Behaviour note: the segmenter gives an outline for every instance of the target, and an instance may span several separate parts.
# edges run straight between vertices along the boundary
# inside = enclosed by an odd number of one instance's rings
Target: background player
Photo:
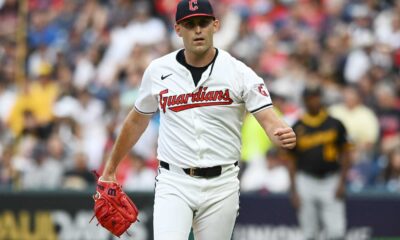
[[[293,128],[297,136],[298,143],[290,154],[294,161],[290,161],[289,165],[291,180],[291,190],[292,202],[298,211],[298,217],[299,223],[306,240],[316,239],[319,232],[319,223],[322,222],[327,235],[326,239],[333,240],[344,239],[345,233],[345,208],[344,201],[346,176],[349,166],[349,144],[345,127],[340,121],[330,117],[323,107],[321,101],[321,88],[317,87],[308,87],[303,91],[303,96],[306,112],[299,121],[294,124]]]
[[[115,171],[120,161],[136,142],[148,125],[151,115],[158,110],[161,112],[158,146],[158,157],[160,164],[156,187],[154,213],[154,239],[159,240],[187,240],[192,226],[196,240],[226,240],[231,238],[232,233],[239,206],[239,182],[237,177],[239,169],[237,165],[240,158],[240,133],[245,110],[253,113],[271,139],[277,145],[286,148],[293,148],[296,143],[295,133],[273,112],[271,99],[262,79],[249,68],[222,50],[213,47],[213,35],[219,28],[219,21],[215,18],[210,2],[203,0],[184,0],[177,5],[175,31],[183,40],[185,48],[169,54],[154,61],[146,69],[135,108],[127,116],[101,179],[105,181],[115,181]]]

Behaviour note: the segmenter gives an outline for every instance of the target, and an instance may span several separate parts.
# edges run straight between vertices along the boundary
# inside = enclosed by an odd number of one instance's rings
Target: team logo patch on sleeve
[[[165,113],[167,108],[175,112],[178,112],[194,108],[213,106],[230,105],[234,102],[230,96],[230,93],[228,89],[223,90],[207,91],[208,87],[200,87],[198,91],[196,92],[177,95],[166,96],[170,90],[166,89],[159,93],[159,100],[161,109]]]
[[[269,95],[269,93],[265,85],[266,84],[259,84],[258,87],[258,91],[259,91],[261,95],[268,97]]]

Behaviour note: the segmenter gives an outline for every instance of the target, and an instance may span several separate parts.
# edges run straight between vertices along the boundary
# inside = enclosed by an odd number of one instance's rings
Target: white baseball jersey
[[[199,167],[209,167],[220,165],[232,164],[239,160],[241,147],[241,127],[246,110],[253,113],[272,106],[272,102],[263,80],[259,77],[248,67],[225,51],[218,49],[218,54],[215,60],[203,74],[197,86],[195,86],[191,73],[187,68],[178,62],[176,57],[179,50],[171,53],[153,61],[145,71],[141,85],[138,98],[135,104],[136,110],[143,114],[152,114],[160,110],[160,126],[158,144],[158,159],[182,168]]]

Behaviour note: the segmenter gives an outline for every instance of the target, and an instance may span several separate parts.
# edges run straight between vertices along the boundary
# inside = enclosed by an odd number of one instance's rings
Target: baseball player
[[[351,145],[348,140],[346,130],[343,124],[338,120],[328,115],[321,102],[322,89],[318,87],[307,87],[303,93],[306,112],[293,126],[298,141],[296,147],[291,150],[292,161],[290,161],[291,191],[292,201],[294,205],[298,210],[298,220],[306,240],[315,240],[320,231],[319,223],[321,222],[327,235],[324,239],[333,240],[342,240],[345,236],[345,207],[344,203],[345,185],[346,177],[349,166],[349,150]]]
[[[253,113],[275,145],[290,149],[296,145],[295,133],[273,112],[271,99],[262,79],[243,63],[237,60],[224,51],[213,46],[213,35],[218,30],[220,22],[215,18],[211,4],[206,0],[183,0],[177,4],[175,31],[183,40],[184,48],[155,60],[149,65],[144,74],[136,104],[124,122],[123,126],[101,178],[105,181],[115,181],[115,171],[120,161],[136,142],[146,128],[153,113],[160,111],[160,124],[158,144],[159,173],[156,179],[154,214],[154,240],[187,240],[192,226],[194,235],[197,240],[227,240],[231,238],[239,206],[238,162],[240,157],[241,139],[240,135],[242,122],[246,110]]]

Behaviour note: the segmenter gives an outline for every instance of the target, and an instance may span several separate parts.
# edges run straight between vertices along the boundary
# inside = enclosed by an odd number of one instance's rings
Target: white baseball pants
[[[192,226],[194,235],[196,240],[230,240],[232,235],[233,230],[239,208],[239,181],[237,177],[240,168],[232,164],[223,168],[221,176],[213,178],[208,178],[192,177],[182,172],[167,170],[163,168],[159,167],[159,174],[156,179],[156,184],[154,210],[154,240],[187,240]]]
[[[339,181],[339,174],[332,175],[322,179],[315,178],[309,175],[299,172],[296,177],[296,184],[301,203],[298,215],[299,223],[305,239],[316,239],[320,229],[319,226],[321,222],[326,233],[326,239],[342,239],[345,235],[346,224],[345,211],[345,206],[344,201],[338,200],[335,196],[336,191]]]

